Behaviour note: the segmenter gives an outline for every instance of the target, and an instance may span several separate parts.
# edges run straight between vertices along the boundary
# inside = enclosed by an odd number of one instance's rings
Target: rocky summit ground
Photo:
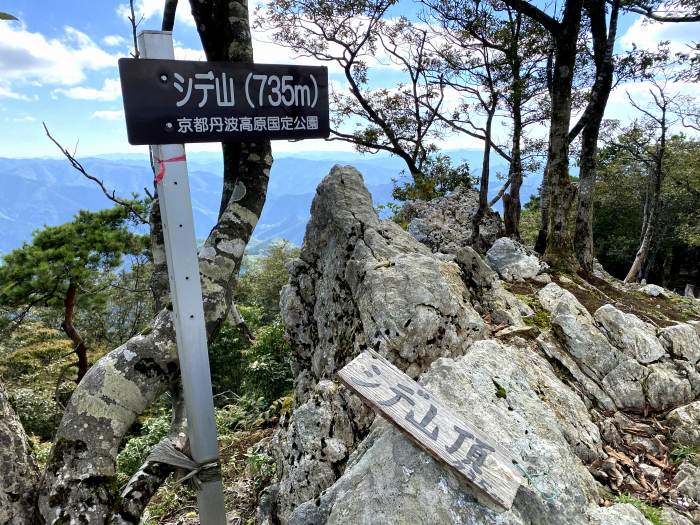
[[[276,479],[263,493],[258,513],[258,523],[309,524],[656,524],[683,525],[700,522],[700,469],[693,461],[700,445],[700,303],[668,292],[619,283],[600,268],[589,278],[551,273],[535,254],[511,239],[497,239],[483,256],[447,235],[417,235],[426,245],[393,222],[379,220],[361,175],[354,168],[336,166],[318,188],[300,257],[292,266],[289,285],[282,291],[281,306],[294,357],[295,387],[294,411],[284,418],[269,445],[278,465]],[[336,372],[367,347],[380,352],[457,413],[468,418],[527,465],[530,481],[520,488],[512,509],[501,513],[479,503],[471,487],[381,419],[338,382]],[[457,217],[441,210],[439,216]]]

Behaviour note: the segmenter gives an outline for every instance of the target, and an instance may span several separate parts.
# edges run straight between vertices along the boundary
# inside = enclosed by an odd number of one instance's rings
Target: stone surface
[[[566,350],[587,375],[600,381],[621,362],[620,353],[613,347],[603,333],[597,328],[591,315],[579,302],[571,292],[554,283],[550,283],[540,290],[537,295],[540,302],[545,309],[550,312],[553,329],[559,340],[563,342]]]
[[[675,409],[670,412],[667,417],[667,421],[672,425],[673,429],[671,436],[673,442],[679,444],[687,446],[700,448],[700,401],[695,401],[684,406]]]
[[[454,254],[462,247],[471,245],[472,227],[472,218],[478,206],[478,192],[472,188],[459,188],[449,195],[436,198],[429,202],[417,201],[407,203],[403,211],[410,220],[407,231],[419,241],[429,247],[431,251]],[[478,244],[480,249],[488,249],[501,234],[502,230],[502,222],[499,214],[489,209],[486,213],[480,226],[480,239]]]
[[[38,482],[39,475],[37,467],[29,451],[29,442],[22,425],[11,406],[2,385],[0,385],[0,523],[5,524],[22,525],[34,523],[33,518],[33,502]]]
[[[606,304],[598,309],[594,314],[594,318],[612,343],[625,354],[633,358],[640,363],[645,364],[659,360],[666,352],[656,336],[656,332],[653,326],[642,321],[633,314],[624,313],[610,304]]]
[[[437,360],[422,379],[426,389],[464,417],[469,417],[496,440],[521,458],[531,468],[549,473],[550,479],[561,492],[551,503],[545,503],[540,495],[527,486],[522,486],[511,509],[505,512],[498,512],[480,503],[469,487],[461,482],[449,469],[418,449],[398,431],[383,421],[377,419],[370,434],[352,457],[343,476],[317,500],[307,502],[295,509],[286,522],[292,524],[366,524],[389,523],[434,524],[566,524],[615,523],[646,524],[645,520],[626,507],[598,508],[596,483],[580,462],[579,457],[591,459],[601,456],[600,436],[581,400],[558,379],[547,362],[528,348],[502,345],[492,340],[476,341],[464,357]],[[495,379],[506,390],[506,398],[497,397],[493,383]]]
[[[686,360],[693,364],[697,363],[700,359],[700,337],[695,327],[689,324],[684,323],[664,328],[659,331],[659,339],[668,352],[676,356]]]
[[[534,254],[529,253],[525,247],[516,241],[506,237],[501,237],[491,247],[486,254],[486,261],[503,279],[508,281],[532,278],[545,268],[544,264],[540,262],[539,258]]]
[[[649,366],[650,374],[644,379],[644,386],[648,402],[652,409],[660,411],[676,407],[692,401],[692,392],[690,383],[683,373],[671,363],[656,363]]]
[[[680,467],[674,479],[674,484],[679,495],[685,496],[691,499],[697,503],[700,503],[700,467],[693,465],[690,463],[683,463]]]
[[[668,297],[672,294],[670,291],[660,286],[652,284],[648,284],[641,287],[639,291],[643,293],[652,297]]]
[[[350,453],[364,436],[373,418],[356,397],[337,390],[337,386],[324,380],[332,380],[338,370],[364,349],[370,347],[379,352],[412,377],[416,377],[438,357],[462,355],[473,341],[486,335],[485,323],[472,305],[471,295],[459,266],[453,262],[433,255],[430,250],[392,222],[379,220],[361,176],[354,168],[335,166],[318,188],[300,257],[290,265],[290,281],[281,294],[281,310],[292,352],[295,377],[295,411],[291,418],[283,421],[275,439],[275,451],[280,469],[277,504],[282,515],[300,502],[315,497],[342,473]]]
[[[644,417],[662,418],[668,410],[679,407],[667,421],[679,433],[693,426],[692,402],[700,393],[700,375],[692,357],[695,326],[660,330],[608,304],[592,315],[570,291],[584,290],[578,279],[559,276],[524,302],[504,286],[495,267],[467,245],[436,254],[394,224],[378,220],[360,175],[350,167],[335,167],[318,189],[300,258],[291,265],[289,285],[281,292],[282,313],[292,351],[295,376],[295,411],[283,418],[270,446],[278,465],[276,481],[262,495],[258,519],[259,524],[394,524],[544,525],[649,524],[632,505],[601,506],[601,486],[591,477],[607,473],[627,491],[645,490],[630,472],[615,473],[611,453],[637,450],[647,483],[666,482],[668,472],[645,460],[643,454],[662,455],[668,442],[657,426],[644,423]],[[548,471],[548,487],[556,486],[560,493],[549,503],[530,485],[522,486],[510,511],[496,511],[450,469],[423,452],[336,382],[335,373],[366,347],[377,350],[461,416],[469,419],[536,472]],[[524,251],[526,277],[518,263],[498,270],[512,279],[536,278],[543,269],[537,257]],[[532,281],[514,287],[520,293],[538,288]],[[536,310],[537,331],[525,323]],[[619,291],[627,289],[606,276]]]

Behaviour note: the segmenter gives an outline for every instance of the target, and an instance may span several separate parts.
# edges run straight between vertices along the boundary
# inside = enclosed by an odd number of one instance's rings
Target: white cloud
[[[630,49],[635,45],[639,48],[645,50],[652,50],[656,49],[658,44],[663,41],[669,41],[670,49],[673,52],[688,52],[687,45],[697,39],[697,35],[700,34],[700,22],[688,23],[667,23],[653,22],[643,16],[639,16],[632,24],[625,33],[619,40],[619,43],[623,49]]]
[[[126,38],[120,35],[108,35],[102,39],[103,44],[112,47],[122,46],[127,43]]]
[[[124,119],[124,110],[100,110],[93,113],[90,118],[93,119],[97,119],[113,121],[122,120]]]
[[[12,120],[15,122],[34,122],[38,119],[32,116],[26,115],[27,116],[18,117],[14,117]]]
[[[206,61],[206,56],[203,50],[199,49],[188,48],[182,47],[176,45],[174,49],[175,60],[201,61]]]
[[[6,98],[18,100],[23,100],[27,101],[32,99],[31,98],[23,94],[14,91],[8,87],[0,84],[0,98]]]
[[[154,19],[160,21],[162,17],[164,4],[163,0],[139,0],[135,2],[134,8],[137,22],[143,17],[144,22]],[[192,16],[187,2],[180,2],[176,14],[176,24],[181,23],[191,27],[195,26],[194,20]],[[124,3],[117,6],[117,15],[129,24],[127,17],[130,17],[130,7],[128,3]]]
[[[87,35],[69,26],[65,27],[62,35],[58,38],[49,39],[41,33],[28,31],[24,24],[0,24],[0,70],[3,74],[0,78],[0,96],[9,96],[13,98],[25,98],[25,95],[18,95],[14,85],[28,85],[39,86],[48,84],[61,85],[74,85],[84,80],[87,72],[116,66],[116,58],[102,49]],[[13,92],[16,96],[8,95]]]
[[[57,89],[52,92],[52,95],[57,94],[62,94],[69,98],[81,100],[87,100],[110,101],[118,99],[121,95],[121,85],[119,79],[108,79],[104,81],[102,88],[90,88],[82,86],[73,87],[66,89]]]

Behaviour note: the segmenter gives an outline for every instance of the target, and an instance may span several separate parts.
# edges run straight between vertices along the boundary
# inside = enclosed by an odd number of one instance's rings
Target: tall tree
[[[437,159],[435,141],[441,136],[436,114],[442,109],[443,94],[428,76],[432,59],[427,29],[404,18],[388,19],[386,14],[397,0],[364,0],[349,2],[330,2],[315,0],[269,0],[259,18],[260,28],[271,31],[274,43],[290,48],[301,56],[309,56],[339,68],[346,84],[332,93],[332,139],[353,143],[359,152],[387,152],[400,158],[417,188],[427,188],[421,198],[432,198],[430,179],[433,169],[442,170],[445,159]],[[392,66],[395,74],[401,75],[397,84],[384,87],[371,84],[370,69],[372,64]]]
[[[471,107],[463,101],[460,105],[460,111],[438,113],[437,117],[451,130],[485,141],[484,157],[494,151],[509,163],[508,177],[496,197],[489,202],[482,196],[480,209],[494,204],[503,196],[505,234],[519,238],[520,190],[524,174],[524,131],[527,126],[542,120],[543,114],[538,103],[546,91],[543,63],[546,57],[548,36],[539,26],[509,7],[495,1],[477,2],[470,0],[422,0],[429,9],[425,22],[435,26],[435,41],[444,42],[437,51],[445,65],[435,81],[477,101],[477,107],[481,106],[486,118],[476,119],[472,117]],[[510,145],[499,145],[492,132],[494,118],[503,123],[510,121]],[[490,101],[498,102],[498,111],[489,121]],[[490,96],[480,97],[480,88]],[[489,172],[482,168],[482,179]]]
[[[59,226],[47,227],[34,233],[31,244],[26,244],[6,255],[0,270],[0,305],[16,310],[14,325],[24,319],[36,307],[60,307],[63,312],[60,327],[72,341],[76,358],[77,382],[81,381],[88,369],[88,344],[75,323],[76,309],[95,298],[90,289],[98,283],[100,273],[108,272],[120,267],[126,254],[138,255],[145,250],[144,237],[130,232],[130,213],[128,209],[118,206],[114,208],[95,212],[81,211],[74,220]]]
[[[633,130],[627,134],[627,141],[619,143],[635,161],[641,165],[647,174],[648,178],[639,248],[630,269],[625,278],[625,282],[637,281],[647,261],[659,220],[662,202],[661,191],[667,169],[667,144],[671,126],[678,122],[679,118],[672,113],[673,97],[669,95],[665,85],[655,82],[649,92],[653,102],[646,109],[629,96],[631,105],[643,114],[643,118],[633,125]]]
[[[571,182],[569,174],[569,131],[572,107],[572,92],[577,53],[577,45],[582,16],[583,0],[568,0],[563,4],[562,13],[558,20],[533,4],[524,0],[504,0],[505,4],[540,24],[552,35],[553,51],[550,84],[551,110],[547,162],[541,196],[541,204],[543,212],[543,222],[546,218],[546,246],[544,252],[545,259],[555,267],[573,268],[577,266],[567,220],[576,192],[575,186]]]
[[[179,374],[171,312],[165,307],[155,317],[147,330],[111,352],[94,364],[71,397],[58,430],[39,495],[39,508],[45,523],[58,523],[70,521],[98,524],[108,522],[137,524],[147,502],[171,469],[159,464],[146,464],[132,479],[119,496],[114,487],[116,455],[123,437],[141,413],[178,380]],[[199,254],[206,326],[209,337],[213,337],[227,318],[232,307],[233,293],[243,251],[259,218],[265,200],[272,159],[269,141],[253,143],[228,143],[223,145],[224,177],[219,217]],[[253,59],[246,1],[240,0],[202,2],[193,0],[191,6],[207,58],[250,63]],[[163,249],[160,244],[152,249]]]

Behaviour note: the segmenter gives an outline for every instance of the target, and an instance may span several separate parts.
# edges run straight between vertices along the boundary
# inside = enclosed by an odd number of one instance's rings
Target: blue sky
[[[121,101],[116,64],[118,58],[129,55],[130,27],[125,15],[127,5],[119,1],[53,0],[3,0],[0,9],[18,16],[21,22],[0,22],[0,156],[17,157],[54,156],[57,152],[42,132],[41,121],[46,121],[53,133],[67,146],[77,144],[78,155],[124,152],[145,152],[145,148],[128,146],[121,108]],[[641,47],[652,48],[660,41],[669,39],[677,50],[700,34],[700,24],[645,24],[636,16],[624,15],[619,32],[618,48],[628,48],[634,43]],[[177,58],[204,59],[186,0],[181,0],[174,36]],[[296,60],[290,51],[276,48],[267,42],[265,35],[255,35],[256,61],[272,63],[310,63]],[[647,87],[637,84],[619,89],[612,95],[607,117],[629,119],[630,112],[624,90],[641,97]],[[138,0],[136,9],[145,16],[142,29],[158,29],[163,0]],[[276,142],[276,152],[297,152],[341,149],[340,144],[318,141],[306,141],[299,143]],[[478,148],[480,144],[447,137],[445,147],[464,146]],[[188,146],[190,150],[216,151],[218,144]],[[378,68],[374,77],[379,81],[392,75],[391,70]],[[415,5],[411,2],[401,2],[400,12],[410,13]],[[678,86],[684,90],[695,90],[695,86]]]

